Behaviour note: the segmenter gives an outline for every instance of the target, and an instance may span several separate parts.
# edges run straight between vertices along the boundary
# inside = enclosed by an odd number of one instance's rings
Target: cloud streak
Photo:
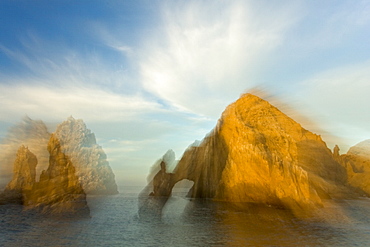
[[[161,112],[163,110],[160,104],[149,101],[139,95],[131,95],[127,96],[121,95],[95,88],[73,87],[51,87],[27,85],[0,85],[0,89],[2,93],[0,100],[0,104],[7,107],[2,107],[0,111],[1,120],[6,121],[17,119],[21,116],[28,114],[47,121],[53,121],[62,120],[71,115],[82,118],[86,121],[101,122],[115,122],[119,121],[123,122],[135,120],[146,113]]]
[[[295,6],[286,6],[282,8],[276,5],[277,10],[271,6],[243,1],[221,2],[191,1],[186,4],[179,2],[165,7],[163,11],[164,30],[150,43],[140,61],[143,85],[146,89],[159,97],[168,101],[182,109],[209,116],[218,117],[225,106],[239,96],[245,89],[255,86],[253,79],[254,70],[266,56],[283,41],[285,32],[294,22],[297,18],[294,13]]]
[[[0,102],[3,106],[0,111],[0,121],[17,121],[26,114],[36,118],[40,118],[46,121],[60,121],[71,115],[91,122],[126,122],[140,119],[143,115],[164,112],[164,107],[154,99],[144,94],[137,84],[124,69],[111,63],[107,63],[107,58],[98,53],[93,52],[84,54],[80,51],[76,51],[59,43],[45,41],[31,32],[28,36],[28,43],[24,37],[22,47],[12,50],[0,44],[0,50],[24,68],[17,74],[8,75],[0,72],[0,92],[1,90]]]

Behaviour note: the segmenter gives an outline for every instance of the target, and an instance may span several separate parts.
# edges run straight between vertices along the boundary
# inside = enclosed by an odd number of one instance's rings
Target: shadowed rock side
[[[42,172],[39,182],[37,182],[33,185],[32,190],[24,194],[24,205],[30,208],[39,208],[43,213],[54,214],[73,214],[84,215],[89,214],[89,209],[86,200],[86,195],[79,182],[79,180],[74,167],[70,159],[61,150],[61,146],[58,139],[53,133],[50,139],[48,146],[48,150],[50,154],[49,162],[49,166],[47,170]]]
[[[28,117],[24,117],[21,123],[9,129],[9,131],[6,137],[0,145],[0,189],[3,189],[8,182],[12,179],[13,165],[16,159],[17,152],[20,146],[24,145],[36,156],[38,161],[38,165],[36,168],[36,180],[42,172],[40,171],[47,169],[48,165],[48,161],[49,155],[46,148],[48,142],[50,138],[50,134],[47,129],[46,125],[40,120],[33,120]]]
[[[21,146],[18,151],[16,160],[14,164],[14,172],[12,181],[7,186],[3,194],[0,195],[0,204],[16,203],[24,205],[29,209],[36,209],[43,213],[51,215],[73,215],[84,216],[89,215],[89,209],[86,200],[86,195],[83,190],[75,173],[75,169],[68,157],[61,151],[59,140],[52,134],[48,146],[48,150],[50,154],[49,163],[49,167],[43,171],[38,182],[35,179],[37,160],[35,155],[30,152],[27,147]]]
[[[186,150],[171,176],[160,176],[161,179],[167,179],[167,182],[157,183],[166,185],[166,190],[180,180],[186,179],[194,181],[194,185],[190,193],[190,197],[203,198],[211,198],[215,200],[239,203],[244,202],[265,204],[288,208],[298,212],[304,209],[311,209],[322,205],[322,199],[333,198],[341,198],[353,196],[354,191],[347,183],[347,171],[335,158],[320,137],[303,128],[296,122],[267,102],[251,94],[245,94],[239,100],[227,107],[214,130],[197,146],[192,146]]]
[[[370,140],[366,140],[361,142],[350,148],[347,154],[340,155],[340,157],[338,152],[339,160],[347,170],[348,178],[349,183],[354,187],[358,189],[363,192],[365,196],[370,196]],[[339,153],[339,148],[337,146],[337,148]]]
[[[62,151],[69,156],[76,169],[76,173],[79,178],[83,188],[87,194],[117,194],[118,192],[114,174],[107,160],[107,157],[101,146],[97,145],[94,133],[87,129],[85,123],[81,120],[76,120],[72,117],[70,117],[65,121],[57,126],[55,135],[60,141]]]
[[[23,194],[27,191],[31,190],[35,182],[36,174],[37,159],[35,155],[26,147],[22,145],[18,150],[14,163],[13,168],[13,178],[6,187],[4,191],[0,197],[0,204],[10,203],[23,204]]]
[[[162,210],[171,194],[174,183],[173,179],[174,173],[167,173],[166,163],[162,160],[160,164],[160,169],[146,187],[139,195],[139,215],[141,220],[149,220],[151,221],[156,220],[160,220],[162,215]]]

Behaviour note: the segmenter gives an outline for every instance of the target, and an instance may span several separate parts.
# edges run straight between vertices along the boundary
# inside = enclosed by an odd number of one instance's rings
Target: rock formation
[[[62,151],[69,156],[76,169],[77,174],[84,189],[88,194],[114,194],[118,193],[114,174],[108,163],[106,155],[101,146],[97,145],[95,136],[86,126],[82,120],[75,120],[72,116],[64,122],[58,125],[55,134],[61,143]],[[26,146],[37,158],[38,162],[36,169],[36,181],[39,178],[42,171],[47,169],[49,162],[49,155],[47,147],[50,135],[45,124],[39,120],[38,121],[25,117],[21,123],[11,128],[7,136],[1,145],[0,152],[0,189],[4,187],[11,179],[12,175],[12,169],[18,148],[22,145]]]
[[[162,210],[171,194],[174,183],[173,180],[173,173],[167,173],[167,166],[165,162],[161,160],[160,165],[160,169],[149,183],[139,195],[139,214],[141,220],[160,220],[162,215]],[[166,156],[167,152],[164,156]]]
[[[18,150],[14,164],[13,173],[13,178],[7,186],[5,190],[16,190],[20,191],[33,189],[32,187],[36,180],[36,173],[37,159],[35,155],[26,147],[22,145]]]
[[[60,141],[62,151],[70,158],[76,169],[76,175],[78,176],[83,188],[87,194],[117,194],[118,192],[114,174],[107,160],[107,157],[102,148],[96,142],[95,135],[88,129],[86,127],[85,123],[81,120],[76,120],[72,117],[70,117],[65,121],[58,125],[56,130],[55,135]]]
[[[37,159],[35,155],[26,147],[22,145],[18,150],[14,163],[13,170],[13,178],[6,187],[3,193],[1,194],[0,199],[1,200],[0,204],[10,203],[23,204],[23,194],[27,191],[31,190],[36,180],[36,171]]]
[[[38,182],[36,180],[36,174],[37,158],[28,148],[21,146],[18,151],[16,159],[14,163],[14,169],[13,178],[6,187],[4,191],[0,196],[0,204],[4,204],[15,203],[24,205],[29,209],[36,209],[46,214],[53,215],[78,215],[85,216],[89,214],[89,209],[86,200],[86,195],[81,186],[73,165],[67,156],[61,150],[59,140],[52,134],[47,148],[50,155],[48,169],[43,171]]]
[[[163,176],[163,168],[153,180],[153,185],[163,185],[166,194],[169,187],[173,187],[175,183],[184,179],[194,181],[194,185],[190,192],[190,196],[196,198],[211,198],[215,200],[239,203],[256,203],[272,205],[292,209],[292,211],[315,208],[322,205],[322,199],[347,197],[354,194],[352,187],[347,185],[347,171],[337,160],[320,137],[307,130],[266,101],[256,96],[250,94],[246,94],[226,108],[213,131],[207,135],[198,146],[192,146],[187,149],[171,175]],[[158,197],[167,196],[159,193],[160,189],[154,188],[151,194]],[[166,179],[167,181],[156,181]]]
[[[48,150],[50,154],[49,162],[49,166],[47,170],[42,172],[39,182],[34,183],[32,190],[28,191],[24,194],[24,200],[23,204],[29,208],[35,208],[40,209],[43,213],[54,214],[73,214],[84,215],[89,214],[89,211],[86,200],[86,195],[80,183],[74,167],[69,157],[62,152],[59,140],[52,134],[48,146]]]
[[[348,182],[354,187],[364,192],[364,195],[370,196],[370,140],[366,140],[359,143],[352,147],[348,150],[347,154],[340,155],[339,160],[343,165],[346,169],[348,174]]]
[[[23,145],[31,152],[36,156],[38,161],[38,165],[36,169],[36,179],[38,178],[42,170],[45,170],[48,166],[48,161],[49,155],[46,148],[50,135],[45,124],[40,120],[33,120],[28,117],[24,117],[21,123],[11,128],[0,146],[0,189],[4,188],[6,184],[10,181],[12,177],[13,165],[16,159],[17,152],[19,147]]]

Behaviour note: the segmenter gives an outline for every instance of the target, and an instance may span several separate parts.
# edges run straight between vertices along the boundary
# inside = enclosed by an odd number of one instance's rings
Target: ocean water
[[[315,216],[308,216],[304,219],[295,217],[286,210],[259,206],[248,206],[243,210],[231,207],[227,204],[219,203],[206,200],[191,200],[184,197],[185,192],[180,190],[174,193],[163,212],[162,220],[158,220],[154,218],[142,220],[138,218],[138,196],[141,188],[135,187],[126,187],[121,189],[121,193],[117,195],[108,197],[94,196],[87,198],[91,211],[91,217],[79,219],[73,218],[65,218],[61,219],[46,217],[27,211],[22,211],[22,207],[15,205],[0,205],[0,246],[370,246],[370,199],[366,198],[355,200],[338,201],[334,204],[328,205]]]

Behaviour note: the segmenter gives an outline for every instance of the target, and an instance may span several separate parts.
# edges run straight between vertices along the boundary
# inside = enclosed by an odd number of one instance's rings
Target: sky
[[[4,139],[10,126],[17,124],[26,115],[35,120],[42,120],[50,126],[54,126],[71,116],[84,121],[106,153],[118,183],[124,185],[144,185],[151,165],[169,149],[173,149],[178,159],[187,147],[196,140],[201,140],[216,124],[224,109],[246,92],[257,92],[280,100],[283,111],[294,119],[299,119],[304,127],[322,136],[330,148],[338,143],[343,153],[351,146],[370,137],[370,111],[370,0],[305,0],[289,0],[269,1],[265,0],[221,1],[216,0],[180,1],[137,0],[133,1],[52,1],[2,0],[0,7],[0,139]]]

